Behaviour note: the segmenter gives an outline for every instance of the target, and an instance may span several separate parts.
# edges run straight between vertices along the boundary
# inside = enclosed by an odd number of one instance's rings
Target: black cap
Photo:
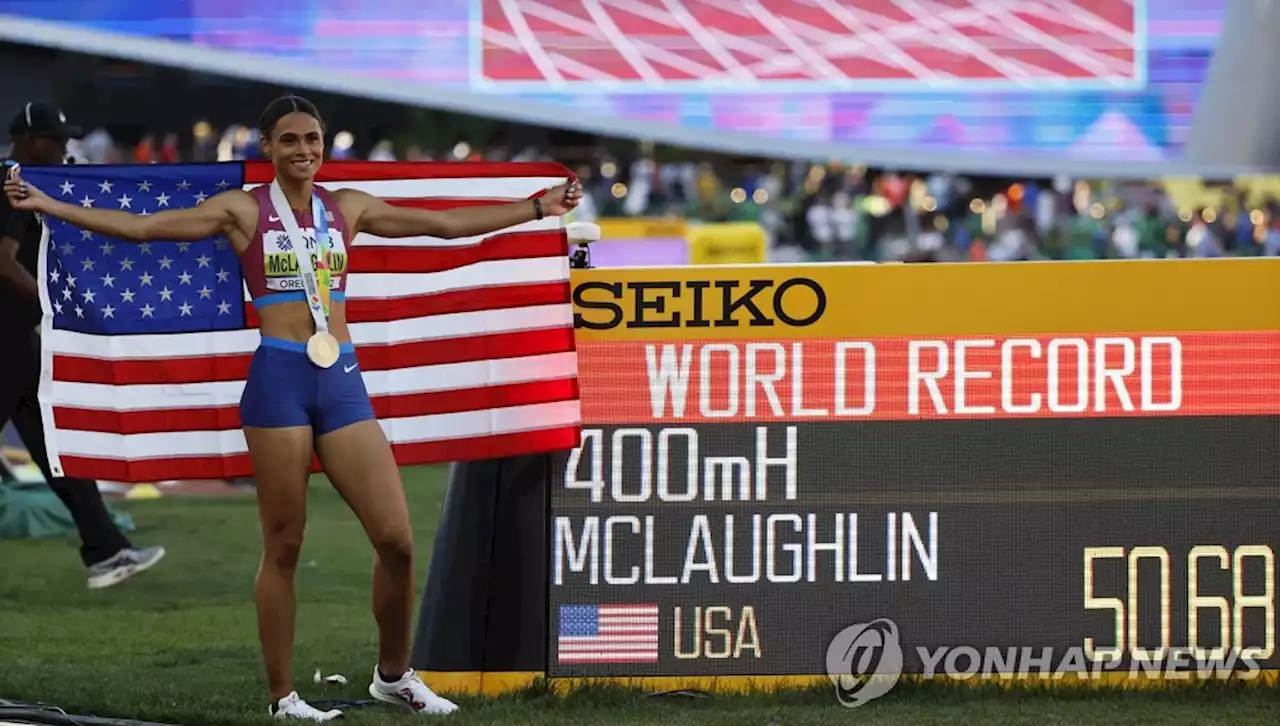
[[[51,104],[39,102],[28,102],[13,118],[9,127],[10,136],[14,137],[30,133],[56,136],[65,139],[79,139],[85,137],[81,127],[69,125],[63,112]]]

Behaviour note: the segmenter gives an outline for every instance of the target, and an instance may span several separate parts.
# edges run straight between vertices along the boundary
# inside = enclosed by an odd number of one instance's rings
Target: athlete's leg
[[[306,518],[306,491],[313,448],[313,434],[308,410],[314,391],[315,377],[303,354],[273,346],[271,339],[264,339],[250,366],[240,407],[240,417],[253,469],[264,549],[255,583],[255,598],[259,635],[272,705],[292,692],[292,650],[295,626],[294,576],[301,548]]]
[[[316,437],[316,451],[326,474],[336,489],[347,502],[363,526],[375,551],[373,582],[373,609],[379,630],[379,667],[384,677],[394,680],[407,670],[414,595],[413,586],[413,542],[407,507],[398,468],[386,437],[376,421],[367,419]]]
[[[364,527],[375,550],[373,585],[373,607],[379,630],[379,654],[369,691],[374,698],[406,708],[417,714],[447,714],[457,710],[456,704],[435,694],[409,667],[409,647],[413,599],[413,541],[401,480],[390,446],[376,420],[366,419],[317,436],[316,450],[329,478],[354,511]]]
[[[456,704],[433,693],[408,666],[414,596],[412,533],[400,475],[389,443],[376,419],[353,351],[348,348],[335,366],[320,376],[325,393],[316,427],[316,451],[328,477],[362,523],[375,551],[373,582],[373,608],[379,629],[378,664],[368,691],[375,699],[400,705],[418,714],[446,714],[457,710]]]
[[[303,540],[306,516],[306,490],[312,451],[312,433],[310,427],[266,428],[245,427],[244,431],[253,464],[263,542],[263,552],[255,583],[255,599],[259,634],[272,704],[293,691],[292,652],[295,627],[294,577]]]

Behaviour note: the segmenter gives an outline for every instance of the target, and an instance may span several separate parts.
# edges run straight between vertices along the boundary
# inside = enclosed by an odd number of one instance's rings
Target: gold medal
[[[334,365],[340,357],[340,346],[336,338],[327,332],[317,332],[307,341],[306,351],[310,360],[319,367],[328,368]]]

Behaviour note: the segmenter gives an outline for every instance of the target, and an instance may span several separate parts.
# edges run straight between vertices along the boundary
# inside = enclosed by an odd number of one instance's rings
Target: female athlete
[[[453,238],[484,234],[551,215],[564,215],[578,205],[582,190],[576,179],[547,191],[539,198],[513,203],[434,211],[393,206],[360,190],[326,190],[312,183],[324,156],[324,127],[315,106],[301,97],[287,96],[269,103],[260,119],[262,149],[275,167],[275,182],[248,191],[226,190],[189,209],[156,212],[149,216],[69,205],[51,198],[23,180],[16,169],[3,188],[14,207],[60,218],[78,227],[130,241],[195,241],[225,235],[237,253],[260,320],[261,342],[252,359],[240,407],[241,422],[254,472],[264,546],[255,586],[258,628],[268,681],[271,715],[327,722],[342,711],[320,711],[302,700],[292,686],[292,652],[295,622],[294,576],[303,539],[308,474],[313,450],[330,481],[359,519],[376,553],[373,578],[373,609],[379,631],[379,655],[368,692],[375,698],[423,714],[453,712],[456,705],[432,692],[408,666],[415,570],[410,522],[396,460],[375,416],[357,364],[345,316],[346,247],[360,232],[390,238],[421,236]],[[319,255],[295,255],[314,237]],[[291,264],[265,267],[272,254],[285,256]]]

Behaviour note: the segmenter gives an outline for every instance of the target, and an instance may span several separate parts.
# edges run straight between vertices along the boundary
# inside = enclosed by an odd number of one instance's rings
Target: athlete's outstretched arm
[[[537,208],[532,200],[510,203],[458,208],[445,211],[428,210],[395,206],[364,192],[353,190],[341,190],[338,194],[354,203],[359,212],[352,224],[354,234],[364,232],[386,238],[429,236],[448,239],[486,234],[537,219]],[[544,216],[561,216],[577,206],[582,196],[581,185],[575,180],[546,191],[538,200]]]
[[[75,226],[117,238],[139,242],[152,240],[195,241],[225,233],[235,222],[231,201],[234,195],[244,193],[239,190],[232,190],[215,195],[194,208],[163,211],[145,216],[118,210],[87,208],[58,201],[23,180],[18,173],[11,173],[4,183],[4,190],[13,208],[37,212],[61,219]]]

